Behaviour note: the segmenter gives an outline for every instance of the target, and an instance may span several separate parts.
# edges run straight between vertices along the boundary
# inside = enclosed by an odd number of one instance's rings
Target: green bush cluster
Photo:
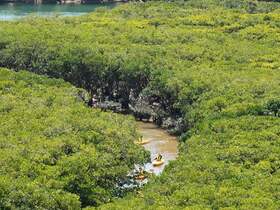
[[[92,110],[84,106],[78,97],[81,90],[75,88],[61,80],[50,79],[26,72],[17,73],[0,68],[0,183],[0,209],[79,209],[84,206],[96,206],[110,201],[119,192],[115,185],[126,177],[127,173],[134,167],[134,163],[142,163],[148,160],[147,153],[140,147],[135,145],[134,141],[137,137],[133,123],[130,118],[110,113],[104,113],[98,110]]]
[[[168,166],[162,175],[149,183],[140,193],[131,193],[128,197],[100,207],[106,209],[247,209],[280,209],[279,184],[280,100],[280,72],[279,47],[280,43],[279,4],[274,2],[248,1],[189,0],[185,2],[167,2],[129,3],[111,10],[100,10],[87,16],[75,18],[39,19],[27,19],[20,21],[0,23],[0,65],[18,70],[25,69],[37,73],[62,78],[77,86],[92,92],[99,92],[113,100],[121,101],[124,107],[131,103],[131,95],[139,99],[146,98],[156,114],[154,119],[160,124],[164,124],[164,119],[170,117],[183,125],[177,133],[182,133],[179,158]],[[10,104],[1,109],[8,111],[14,106]]]

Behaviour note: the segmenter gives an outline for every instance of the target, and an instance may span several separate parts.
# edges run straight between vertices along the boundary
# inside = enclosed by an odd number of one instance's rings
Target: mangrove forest
[[[280,1],[234,0],[187,0],[183,1],[134,1],[115,5],[111,7],[98,7],[92,12],[78,16],[32,16],[6,21],[0,21],[0,210],[46,210],[74,210],[78,209],[123,210],[170,210],[276,210],[280,208]]]

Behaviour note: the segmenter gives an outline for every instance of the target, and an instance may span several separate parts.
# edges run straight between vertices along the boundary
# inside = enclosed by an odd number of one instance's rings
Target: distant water
[[[95,4],[64,4],[60,5],[56,4],[41,4],[37,5],[35,4],[13,3],[6,3],[4,4],[0,4],[0,20],[14,20],[28,16],[41,16],[45,17],[54,16],[78,16],[86,14],[90,12],[92,12],[98,8],[103,7],[107,7],[112,8],[116,6],[117,5],[113,3],[103,4],[105,3]]]

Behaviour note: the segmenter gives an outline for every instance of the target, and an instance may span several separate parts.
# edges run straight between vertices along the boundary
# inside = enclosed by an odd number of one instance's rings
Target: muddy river
[[[138,132],[143,135],[143,140],[149,140],[148,144],[143,145],[146,150],[150,151],[151,155],[151,163],[158,153],[162,155],[164,160],[164,164],[160,166],[155,167],[150,163],[145,164],[145,170],[148,171],[155,173],[157,175],[161,173],[166,165],[167,165],[169,161],[174,160],[177,158],[178,152],[178,142],[176,137],[169,134],[164,130],[156,126],[155,124],[151,123],[137,122],[137,124]]]

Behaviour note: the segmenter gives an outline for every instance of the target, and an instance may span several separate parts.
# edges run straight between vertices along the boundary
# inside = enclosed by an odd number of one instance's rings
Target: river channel
[[[151,172],[157,175],[161,173],[166,165],[172,160],[176,159],[178,155],[178,142],[176,137],[169,134],[164,130],[152,123],[141,122],[137,122],[137,124],[138,132],[142,135],[144,140],[148,140],[149,142],[147,144],[143,145],[146,150],[150,151],[151,155],[151,162],[153,161],[157,154],[161,154],[162,155],[164,160],[164,164],[163,165],[154,167],[151,163],[147,163],[145,165],[145,170],[149,172]]]

